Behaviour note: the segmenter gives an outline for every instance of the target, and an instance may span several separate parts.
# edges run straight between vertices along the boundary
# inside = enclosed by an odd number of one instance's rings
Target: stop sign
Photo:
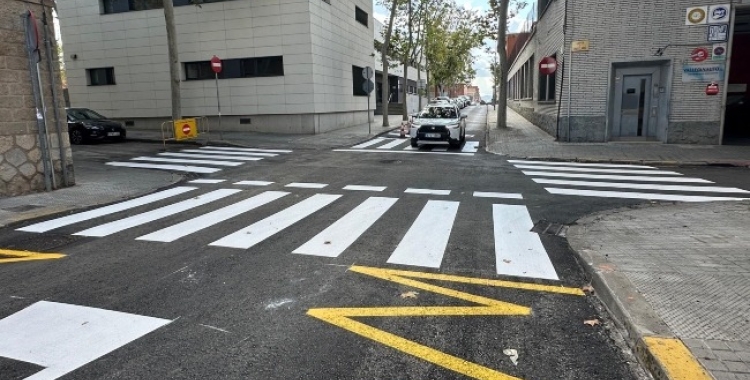
[[[547,56],[541,59],[539,63],[539,70],[541,74],[546,75],[550,75],[556,72],[557,66],[557,62],[555,58]]]
[[[222,71],[222,64],[221,59],[214,55],[211,59],[211,68],[214,72],[218,74]]]

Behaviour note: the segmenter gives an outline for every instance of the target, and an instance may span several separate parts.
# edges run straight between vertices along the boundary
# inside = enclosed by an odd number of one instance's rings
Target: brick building
[[[750,136],[750,128],[737,122],[734,115],[748,95],[750,60],[746,57],[750,49],[750,0],[729,1],[707,0],[703,3],[685,0],[625,0],[616,2],[549,0],[538,0],[540,15],[530,35],[511,64],[508,87],[509,106],[561,141],[602,142],[621,140],[640,140],[682,144],[708,144],[737,143]],[[559,63],[554,75],[541,75],[538,64],[545,57],[552,57]],[[707,95],[707,84],[718,83],[718,95]]]

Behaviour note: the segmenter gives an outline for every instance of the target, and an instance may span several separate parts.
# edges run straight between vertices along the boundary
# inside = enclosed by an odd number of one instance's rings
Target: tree
[[[388,74],[389,64],[389,51],[391,44],[391,37],[393,30],[394,21],[398,7],[399,0],[391,0],[390,5],[390,16],[389,21],[386,27],[387,28],[383,43],[381,47],[382,71],[382,83],[381,92],[382,114],[383,118],[382,127],[389,127],[389,110],[388,108],[390,100],[390,87]],[[388,2],[383,4],[387,6]]]
[[[515,3],[514,15],[526,6],[526,3],[516,0],[490,0],[490,25],[493,25],[492,21],[496,21],[497,47],[497,54],[498,58],[497,67],[499,74],[497,75],[495,89],[497,92],[497,111],[496,128],[507,128],[507,78],[509,67],[507,52],[505,47],[509,16],[509,10],[511,1]]]
[[[421,70],[417,64],[418,58],[421,54],[420,45],[424,33],[423,20],[423,15],[425,7],[430,0],[406,0],[405,4],[401,4],[401,11],[394,21],[395,23],[395,29],[391,39],[391,44],[393,52],[403,67],[404,73],[404,86],[402,86],[402,94],[404,101],[404,105],[402,115],[402,120],[408,120],[408,67],[412,67],[417,69],[418,77]]]
[[[167,35],[168,54],[170,73],[170,80],[172,107],[172,121],[181,119],[181,106],[180,79],[179,58],[176,39],[176,30],[173,3],[172,0],[165,0],[163,4]]]

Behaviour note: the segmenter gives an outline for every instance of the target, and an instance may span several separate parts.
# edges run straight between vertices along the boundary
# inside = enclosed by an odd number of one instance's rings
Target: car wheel
[[[416,138],[412,138],[411,141],[411,147],[416,148],[420,147],[419,146]]]
[[[464,143],[466,139],[466,131],[467,130],[463,129],[463,133],[461,134],[460,141],[462,143]]]
[[[83,132],[79,129],[75,129],[70,131],[69,136],[70,143],[74,145],[79,145],[83,143],[84,139]]]
[[[117,139],[116,141],[120,142],[124,142],[126,140],[126,136],[125,132],[121,132],[121,135],[117,137]]]

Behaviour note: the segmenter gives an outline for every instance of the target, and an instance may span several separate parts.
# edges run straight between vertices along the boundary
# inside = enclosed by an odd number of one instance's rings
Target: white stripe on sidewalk
[[[647,182],[668,182],[691,183],[714,183],[712,182],[701,178],[681,177],[662,177],[634,176],[612,175],[579,174],[575,173],[562,173],[554,172],[532,171],[522,171],[523,174],[530,176],[555,177],[576,178],[604,180],[644,181]]]
[[[385,190],[387,188],[384,186],[376,186],[356,185],[348,185],[343,188],[343,190],[360,191],[372,191],[381,192]]]
[[[273,157],[278,156],[278,154],[272,153],[248,152],[228,151],[224,151],[205,149],[182,149],[181,152],[189,153],[206,154],[213,154],[229,156],[238,156],[261,157]]]
[[[381,146],[377,147],[377,149],[389,149],[394,148],[405,143],[407,143],[411,140],[407,139],[393,139],[395,140]]]
[[[211,246],[216,246],[234,248],[247,249],[259,243],[321,209],[341,197],[341,195],[327,194],[317,194],[270,216],[236,232],[209,244]]]
[[[649,190],[672,191],[710,192],[723,193],[750,193],[749,191],[738,188],[728,187],[702,186],[665,185],[657,184],[620,183],[611,182],[574,181],[533,178],[536,183],[547,184],[577,186],[608,188],[633,189]]]
[[[235,147],[225,147],[209,146],[205,146],[200,149],[218,150],[235,151],[254,152],[277,153],[292,153],[292,150],[272,149],[245,148]]]
[[[403,150],[385,150],[369,149],[334,149],[333,152],[345,152],[368,153],[394,153],[417,154],[428,154],[451,155],[470,156],[474,156],[476,153],[450,152],[424,151],[415,150],[414,151],[412,147],[408,147]]]
[[[582,163],[570,162],[542,161],[520,160],[508,160],[508,162],[513,163],[532,165],[560,166],[568,166],[591,167],[616,168],[646,169],[656,169],[655,167],[649,166],[637,165],[615,164]]]
[[[328,184],[316,183],[299,183],[296,182],[288,184],[284,187],[297,188],[318,189],[326,188],[324,187],[328,186]]]
[[[289,194],[288,192],[268,191],[236,203],[186,221],[177,224],[154,232],[137,238],[136,240],[140,240],[164,242],[171,242],[190,234],[212,226],[271,202]]]
[[[263,157],[242,157],[232,156],[218,155],[198,154],[182,153],[169,152],[159,153],[159,155],[165,156],[176,157],[194,158],[203,159],[218,159],[240,161],[258,161],[263,159]]]
[[[206,184],[215,184],[224,182],[227,180],[221,179],[198,179],[190,181],[187,183]]]
[[[235,162],[215,160],[199,160],[189,159],[173,158],[151,157],[142,156],[133,158],[130,160],[141,161],[163,162],[170,163],[200,164],[208,165],[223,166],[228,166],[232,167],[239,166],[243,164],[243,162]]]
[[[464,152],[470,153],[474,153],[478,151],[479,142],[477,141],[466,141],[461,151]],[[465,137],[469,137],[468,135]]]
[[[521,205],[510,205],[494,204],[493,209],[494,237],[495,242],[496,264],[497,274],[514,276],[555,280],[559,279],[544,247],[538,235],[530,231],[533,226],[533,222],[526,207]]]
[[[750,198],[720,197],[704,196],[677,195],[653,193],[625,192],[589,190],[578,189],[544,188],[549,192],[553,194],[611,198],[639,199],[650,200],[680,201],[685,202],[697,202],[720,201],[738,201],[745,200]]]
[[[473,194],[474,197],[487,198],[494,198],[517,199],[523,199],[522,194],[516,193],[512,193],[490,192],[483,192],[475,191]]]
[[[381,143],[386,139],[378,137],[364,142],[354,146],[352,148],[356,149],[360,149]]]
[[[221,169],[204,167],[181,165],[148,164],[127,162],[107,162],[106,165],[120,167],[140,168],[151,169],[168,170],[186,172],[205,174],[215,173],[216,172],[221,171]]]
[[[436,201],[432,200],[427,203],[394,251],[387,262],[393,264],[399,264],[435,268],[439,268],[443,257],[457,212],[459,203],[454,201]]]
[[[560,171],[575,172],[598,173],[627,174],[661,175],[675,175],[680,176],[683,174],[673,171],[651,170],[639,170],[617,169],[589,168],[572,167],[552,166],[547,167],[539,165],[513,165],[517,168],[524,169]]]
[[[102,237],[157,220],[203,205],[242,191],[235,189],[219,189],[196,197],[129,217],[100,225],[74,234],[78,236],[83,236]]]
[[[83,212],[62,217],[34,224],[18,229],[18,231],[42,233],[65,226],[130,209],[155,202],[198,189],[197,187],[177,187],[125,201]]]
[[[351,211],[328,227],[303,245],[292,252],[295,254],[300,254],[329,257],[337,257],[353,243],[392,206],[399,198],[370,197]]]
[[[403,192],[413,194],[438,195],[450,195],[451,190],[442,190],[426,189],[412,188],[408,188]]]
[[[258,181],[248,180],[246,181],[240,181],[233,184],[236,185],[257,186],[267,186],[272,184],[275,182],[263,181]]]

